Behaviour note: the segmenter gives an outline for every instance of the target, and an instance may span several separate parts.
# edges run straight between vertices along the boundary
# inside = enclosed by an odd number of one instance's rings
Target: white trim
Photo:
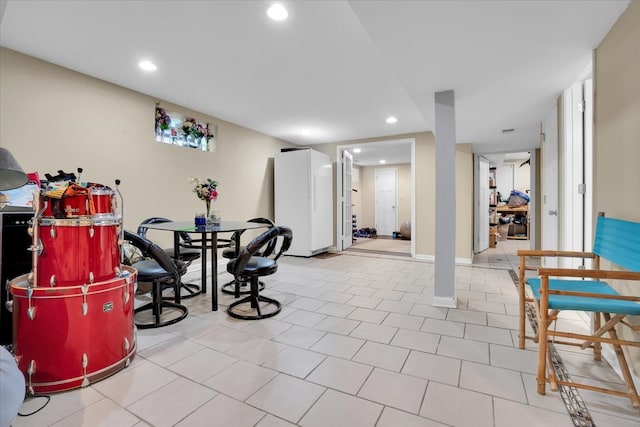
[[[416,254],[414,258],[417,260],[432,262],[435,262],[435,257],[434,255],[422,254]],[[455,261],[456,265],[471,266],[472,264],[472,258],[455,258]]]
[[[432,299],[431,305],[435,307],[453,308],[457,308],[457,300],[454,296],[454,298],[440,297],[435,297],[434,295],[433,301]]]
[[[411,235],[412,237],[410,242],[411,246],[410,251],[411,251],[411,255],[414,259],[416,256],[416,235],[415,231],[416,211],[415,209],[416,205],[416,191],[415,162],[416,156],[415,152],[416,148],[415,139],[412,139],[411,148],[411,175],[410,179],[411,203]]]

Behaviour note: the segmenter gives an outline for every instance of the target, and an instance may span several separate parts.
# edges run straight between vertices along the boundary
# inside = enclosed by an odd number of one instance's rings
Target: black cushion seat
[[[264,276],[270,275],[276,272],[278,267],[276,262],[272,259],[259,256],[254,256],[248,261],[244,269],[243,278],[249,278],[253,275]],[[236,258],[227,264],[227,271],[232,274],[234,273]]]
[[[199,249],[191,248],[186,248],[181,246],[179,253],[179,260],[189,264],[197,259],[201,257],[201,252]],[[170,257],[174,258],[175,254],[174,248],[165,248],[164,250]]]
[[[236,250],[235,246],[231,245],[233,246],[228,247],[223,250],[221,254],[224,258],[228,259],[232,259],[236,257],[237,253],[241,252],[246,247],[242,246],[241,245],[237,251]]]
[[[152,259],[145,259],[134,264],[138,272],[138,280],[141,282],[151,282],[165,275],[169,279],[172,277],[166,273],[168,272],[158,264],[158,262]],[[178,270],[178,274],[182,275],[186,273],[187,270],[185,262],[174,261]]]

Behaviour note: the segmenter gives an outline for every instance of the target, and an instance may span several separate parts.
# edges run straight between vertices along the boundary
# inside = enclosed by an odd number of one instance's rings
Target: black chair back
[[[264,247],[268,246],[262,253],[261,257],[269,257],[275,254],[272,259],[276,261],[290,248],[293,235],[291,228],[281,226],[275,226],[265,231],[252,240],[239,255],[234,264],[234,276],[242,276],[246,266],[250,259]],[[275,246],[277,245],[278,237],[282,237],[279,250],[275,251]],[[266,250],[270,250],[269,254]]]
[[[161,248],[156,244],[142,236],[138,234],[125,230],[124,233],[124,239],[128,241],[136,247],[146,256],[153,258],[158,264],[162,268],[167,271],[168,275],[172,275],[176,281],[180,281],[179,269],[170,256]]]

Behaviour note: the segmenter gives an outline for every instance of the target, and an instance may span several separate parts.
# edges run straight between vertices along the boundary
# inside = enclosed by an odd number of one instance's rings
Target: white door
[[[477,201],[476,202],[477,212],[475,216],[477,221],[476,230],[476,243],[475,252],[479,253],[489,248],[489,202],[490,196],[489,179],[490,165],[488,160],[477,155],[477,176],[476,180],[479,189]]]
[[[542,202],[541,235],[542,239],[541,244],[541,249],[546,250],[559,250],[558,241],[558,114],[557,107],[555,107],[544,120],[543,125],[542,156]],[[542,260],[543,266],[548,267],[557,267],[557,260],[555,257],[547,257]]]
[[[315,252],[328,248],[334,243],[333,232],[334,227],[333,220],[333,171],[331,161],[328,155],[314,150],[309,150],[311,155],[311,190],[311,240],[310,251]],[[303,214],[302,211],[297,214]]]
[[[353,232],[352,205],[352,155],[347,150],[343,150],[342,153],[342,210],[342,230],[341,234],[342,250],[346,249],[352,245]]]
[[[384,169],[375,169],[375,227],[378,235],[391,235],[397,228],[397,170],[394,168],[388,168]]]

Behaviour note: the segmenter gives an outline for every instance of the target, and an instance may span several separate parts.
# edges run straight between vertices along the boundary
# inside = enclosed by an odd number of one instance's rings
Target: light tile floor
[[[266,293],[285,303],[282,312],[274,318],[257,321],[242,321],[229,318],[224,309],[234,298],[220,294],[221,308],[216,312],[210,311],[210,294],[183,301],[191,309],[188,318],[170,327],[137,331],[137,354],[131,365],[113,376],[82,389],[53,394],[50,403],[34,416],[18,417],[13,426],[234,426],[278,427],[289,426],[459,426],[464,427],[569,426],[573,424],[557,392],[539,396],[535,390],[536,351],[531,343],[525,351],[517,349],[517,292],[508,270],[510,257],[496,253],[478,255],[478,266],[459,266],[456,271],[457,309],[432,308],[434,264],[400,257],[350,253],[324,259],[284,257],[276,274],[266,278]],[[581,391],[597,427],[640,426],[640,414],[626,399]],[[571,375],[589,375],[593,380],[621,383],[609,367],[578,352],[562,352]],[[26,400],[21,412],[30,412],[42,404],[43,398]],[[188,273],[187,281],[197,281],[199,275],[197,268]],[[220,274],[220,282],[230,279],[226,273]],[[500,242],[498,251],[510,242]]]

